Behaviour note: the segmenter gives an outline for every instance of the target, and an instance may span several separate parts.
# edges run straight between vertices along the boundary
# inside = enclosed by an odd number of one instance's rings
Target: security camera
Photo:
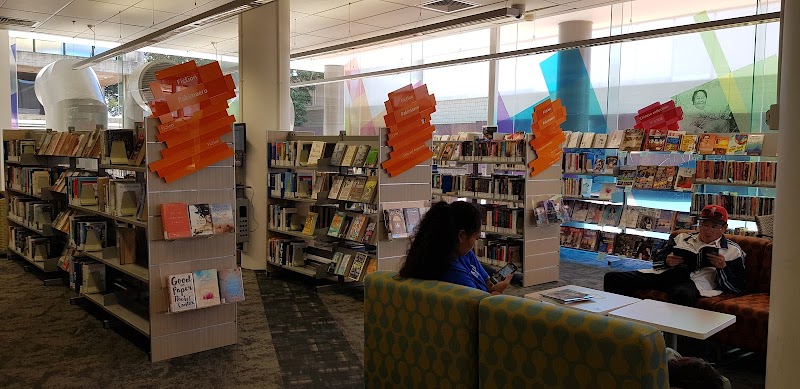
[[[512,3],[511,8],[516,9],[519,11],[517,15],[515,17],[516,19],[520,19],[523,15],[525,12],[525,4],[513,4]]]

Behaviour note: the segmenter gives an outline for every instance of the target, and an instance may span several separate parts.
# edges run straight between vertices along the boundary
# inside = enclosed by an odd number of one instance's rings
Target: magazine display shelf
[[[618,166],[613,174],[590,172],[567,172],[563,174],[564,178],[575,176],[614,177],[618,175],[620,167],[630,164],[631,156],[664,155],[664,157],[680,155],[688,161],[721,161],[758,162],[764,160],[774,160],[777,156],[778,133],[763,133],[764,137],[762,152],[760,156],[702,154],[671,151],[623,151],[612,148],[572,148],[568,150],[577,152],[594,150],[605,151],[616,151],[619,158]],[[670,193],[686,193],[692,197],[690,208],[680,212],[687,212],[692,216],[697,217],[698,213],[694,209],[695,194],[705,194],[718,193],[722,190],[739,194],[731,188],[748,188],[767,191],[776,187],[775,183],[758,183],[724,182],[708,180],[695,179],[691,191],[678,191],[671,189],[633,188],[628,187],[623,189],[622,203],[595,197],[573,196],[564,195],[563,199],[572,199],[601,204],[608,204],[628,206],[632,195],[637,192]],[[636,235],[664,239],[669,238],[669,233],[650,231],[640,229],[610,225],[600,225],[589,222],[572,221],[561,224],[565,226],[624,234]],[[755,216],[740,216],[731,214],[730,220],[734,221],[755,222]],[[767,192],[766,196],[762,193],[757,194],[762,197],[774,197],[774,193]],[[733,134],[725,133],[712,135],[729,136]]]
[[[282,269],[304,275],[315,280],[333,281],[340,285],[354,286],[361,284],[345,275],[338,275],[327,272],[335,252],[350,253],[354,254],[358,251],[348,249],[346,244],[355,242],[347,239],[328,236],[329,223],[318,220],[312,234],[304,234],[302,229],[279,228],[269,225],[269,221],[265,221],[266,229],[266,239],[275,238],[292,238],[304,241],[307,245],[303,250],[303,265],[284,264],[266,259],[266,267],[268,272]],[[331,154],[337,143],[349,146],[369,145],[371,149],[378,149],[378,138],[373,136],[355,136],[339,135],[317,136],[310,132],[292,131],[269,131],[267,135],[268,144],[279,142],[295,142],[306,144],[313,142],[326,142],[316,166],[304,166],[292,165],[275,164],[270,161],[271,155],[267,156],[269,162],[266,174],[289,172],[304,173],[311,175],[318,173],[325,173],[350,177],[362,177],[377,176],[380,183],[379,163],[374,168],[362,167],[339,166],[331,164]],[[365,215],[367,220],[378,221],[378,214],[347,211],[347,206],[358,202],[328,198],[329,190],[320,190],[315,197],[301,197],[290,195],[281,196],[273,194],[272,188],[267,187],[267,210],[276,205],[296,208],[302,225],[306,222],[306,218],[312,207],[321,206],[332,208],[349,216]],[[365,244],[365,251],[373,260],[377,260],[377,244]],[[376,185],[376,193],[372,204],[377,204],[380,195]]]
[[[539,202],[548,200],[561,194],[562,165],[561,160],[532,178],[526,165],[536,157],[529,143],[532,139],[530,133],[521,141],[525,143],[524,161],[508,161],[495,157],[483,157],[476,160],[466,160],[462,158],[438,160],[443,165],[437,165],[435,170],[465,170],[464,176],[481,172],[488,176],[495,172],[521,172],[520,178],[524,178],[523,192],[518,199],[502,199],[490,195],[442,194],[441,190],[434,189],[432,197],[436,199],[468,199],[479,203],[505,205],[524,208],[520,233],[498,232],[487,229],[484,234],[489,242],[500,241],[497,238],[516,240],[521,244],[520,261],[522,266],[518,271],[522,285],[526,287],[559,280],[559,241],[560,229],[558,224],[552,225],[536,226],[534,210]],[[487,267],[497,271],[501,266],[492,265],[488,259],[479,257],[480,261]],[[465,140],[434,140],[434,144],[461,143]],[[497,237],[492,240],[489,236]]]

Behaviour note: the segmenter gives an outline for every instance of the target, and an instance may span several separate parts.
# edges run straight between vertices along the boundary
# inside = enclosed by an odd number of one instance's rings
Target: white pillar
[[[9,37],[7,30],[0,30],[0,130],[11,128],[11,67]],[[0,186],[0,190],[5,190],[5,170],[4,160],[0,160]],[[2,146],[0,146],[0,152],[2,152]]]
[[[323,85],[324,99],[323,126],[323,135],[338,135],[341,131],[345,131],[344,124],[344,82],[336,82]],[[340,77],[345,75],[345,68],[341,65],[325,65],[324,74],[325,79]]]
[[[795,197],[800,189],[800,178],[794,170],[800,165],[800,133],[793,127],[800,119],[800,110],[794,108],[800,101],[800,75],[795,70],[800,68],[800,5],[797,1],[785,1],[782,10],[783,14],[781,22],[783,29],[780,57],[782,64],[780,96],[778,161],[781,167],[778,172],[777,181],[776,203],[770,301],[766,388],[788,388],[796,386],[795,370],[798,366],[794,363],[800,344],[800,312],[797,307],[800,296],[800,285],[797,281],[797,277],[800,273],[800,264],[793,241],[796,237],[797,222],[800,218],[800,208]]]
[[[277,0],[252,10],[242,13],[239,17],[240,103],[242,121],[247,124],[247,151],[245,163],[245,183],[252,188],[252,207],[249,215],[250,229],[255,231],[250,234],[250,241],[242,255],[242,267],[250,269],[266,269],[267,243],[266,238],[267,220],[267,131],[291,129],[291,103],[289,95],[289,19],[288,10],[289,0]]]
[[[498,92],[497,84],[498,72],[497,60],[490,60],[489,65],[488,102],[487,115],[487,126],[497,126],[497,114]],[[498,51],[500,36],[498,25],[490,28],[490,54],[496,54]]]
[[[586,92],[591,86],[588,78],[576,78],[576,74],[581,70],[575,63],[564,61],[559,57],[557,78],[558,94],[567,109],[567,121],[562,128],[566,130],[586,132],[589,128],[589,118],[588,114],[589,100]],[[559,23],[559,43],[565,43],[590,39],[592,35],[592,21],[573,20]],[[591,48],[581,48],[580,52],[587,74],[590,74]]]

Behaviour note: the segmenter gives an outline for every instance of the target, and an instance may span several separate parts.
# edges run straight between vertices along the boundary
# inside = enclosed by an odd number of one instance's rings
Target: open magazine
[[[571,289],[562,289],[556,291],[544,292],[540,295],[547,298],[552,299],[565,304],[573,303],[583,301],[588,301],[595,297],[590,294],[585,293],[576,291]]]

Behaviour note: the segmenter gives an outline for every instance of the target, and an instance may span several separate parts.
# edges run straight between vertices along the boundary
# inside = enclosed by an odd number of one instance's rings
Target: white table
[[[614,310],[634,303],[642,301],[641,299],[615,294],[574,285],[569,285],[538,292],[527,294],[523,297],[535,300],[550,303],[568,308],[605,315]],[[542,296],[543,293],[553,292],[564,289],[570,289],[595,296],[592,300],[572,303],[568,304],[564,304],[552,299]]]
[[[737,317],[733,315],[689,307],[653,300],[642,300],[642,301],[608,312],[609,317],[621,318],[649,325],[665,332],[665,336],[669,347],[677,349],[677,335],[681,335],[702,340],[706,339],[735,323]]]

